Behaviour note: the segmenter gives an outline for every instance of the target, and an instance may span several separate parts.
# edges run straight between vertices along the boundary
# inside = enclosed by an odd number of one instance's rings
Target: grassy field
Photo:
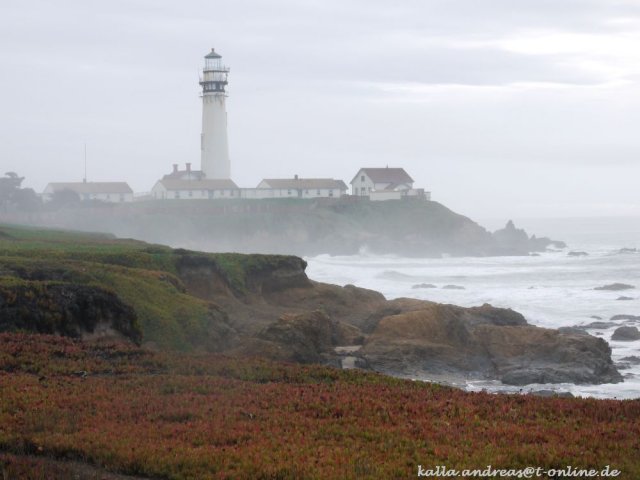
[[[6,478],[19,471],[38,471],[37,465],[55,459],[89,463],[107,471],[157,478],[188,479],[227,478],[328,479],[337,478],[416,478],[418,465],[457,468],[522,468],[530,466],[551,469],[573,467],[603,469],[607,464],[623,473],[617,478],[640,479],[640,401],[546,398],[466,392],[434,385],[395,379],[375,374],[275,363],[257,359],[240,362],[218,355],[154,354],[133,346],[84,343],[52,336],[3,333],[0,337],[0,443]]]
[[[247,292],[247,276],[266,268],[286,263],[290,257],[283,256],[224,254],[207,254],[172,249],[168,247],[131,240],[120,240],[108,235],[78,233],[7,226],[0,225],[0,290],[7,298],[20,286],[36,292],[49,286],[63,284],[94,286],[111,292],[135,310],[144,341],[152,342],[160,348],[186,351],[196,349],[212,350],[217,339],[210,336],[221,315],[211,304],[188,293],[178,275],[179,265],[189,262],[210,265],[223,279],[234,293],[240,296]]]

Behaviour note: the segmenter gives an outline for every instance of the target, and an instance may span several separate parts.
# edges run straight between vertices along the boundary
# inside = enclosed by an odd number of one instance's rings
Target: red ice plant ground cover
[[[545,468],[601,468],[608,465],[623,472],[618,478],[640,479],[640,401],[547,398],[469,393],[435,385],[394,379],[375,374],[277,363],[257,359],[246,361],[215,355],[156,354],[129,345],[89,344],[53,336],[14,334],[1,334],[0,339],[0,451],[0,465],[8,479],[13,472],[30,472],[32,478],[68,478],[68,470],[50,468],[41,476],[42,466],[53,459],[69,459],[124,474],[177,479],[244,478],[284,479],[293,478],[416,478],[418,465],[464,468],[539,466]]]

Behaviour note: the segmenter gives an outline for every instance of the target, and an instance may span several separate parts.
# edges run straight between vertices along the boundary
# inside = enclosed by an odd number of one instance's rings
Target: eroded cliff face
[[[0,331],[26,331],[38,333],[55,334],[77,338],[88,338],[105,337],[130,340],[140,344],[142,337],[142,333],[138,324],[135,311],[119,299],[117,295],[99,287],[78,285],[35,282],[22,282],[11,285],[0,285]]]
[[[183,250],[176,250],[176,267],[179,276],[190,293],[204,299],[215,299],[221,297],[231,297],[247,299],[253,296],[259,296],[293,288],[307,288],[312,285],[305,273],[307,263],[300,258],[292,256],[272,255],[244,255],[231,253],[227,254],[200,254]]]
[[[176,262],[178,275],[188,293],[197,297],[207,300],[224,297],[234,297],[234,293],[230,283],[221,272],[219,266],[211,259],[205,256],[189,255],[180,255]]]

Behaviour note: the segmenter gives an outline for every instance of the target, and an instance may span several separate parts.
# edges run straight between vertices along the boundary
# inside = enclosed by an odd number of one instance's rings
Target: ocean
[[[514,219],[517,227],[537,235],[565,241],[568,245],[567,249],[546,251],[538,256],[434,258],[406,258],[390,255],[375,255],[363,248],[358,255],[346,256],[321,255],[307,258],[309,277],[318,281],[342,285],[350,284],[379,291],[388,298],[409,297],[469,307],[488,303],[496,307],[511,308],[523,314],[530,324],[550,328],[586,325],[600,318],[607,323],[615,315],[640,315],[640,218],[578,218],[572,219]],[[620,359],[630,356],[640,357],[640,341],[612,341],[611,336],[617,326],[626,325],[640,326],[640,322],[618,320],[613,327],[587,330],[592,334],[604,338],[611,346],[613,359],[624,378],[624,383],[587,386],[570,384],[530,385],[524,388],[503,385],[499,382],[470,382],[465,386],[469,390],[507,391],[552,390],[599,398],[640,398],[640,365],[627,364]],[[634,285],[636,289],[621,291],[601,291],[593,289],[613,282]],[[478,222],[490,230],[503,227],[506,222],[488,219]],[[434,284],[439,288],[417,289],[411,288],[420,283]],[[455,285],[464,289],[442,289],[447,285]],[[568,252],[585,252],[580,256],[570,256]],[[629,296],[632,300],[618,300]]]

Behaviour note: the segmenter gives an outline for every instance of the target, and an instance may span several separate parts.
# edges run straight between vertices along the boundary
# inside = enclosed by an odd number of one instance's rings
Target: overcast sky
[[[88,149],[89,181],[128,181],[136,192],[145,192],[176,163],[191,162],[199,168],[201,116],[198,77],[206,53],[214,46],[231,70],[227,103],[232,177],[240,186],[253,187],[263,178],[299,176],[340,178],[348,183],[360,167],[401,166],[437,200],[459,212],[477,218],[626,215],[640,215],[640,0],[269,0],[180,0],[61,0],[55,1],[1,0],[0,13],[0,174],[12,170],[26,177],[25,185],[41,191],[48,181],[81,181],[85,143]]]

